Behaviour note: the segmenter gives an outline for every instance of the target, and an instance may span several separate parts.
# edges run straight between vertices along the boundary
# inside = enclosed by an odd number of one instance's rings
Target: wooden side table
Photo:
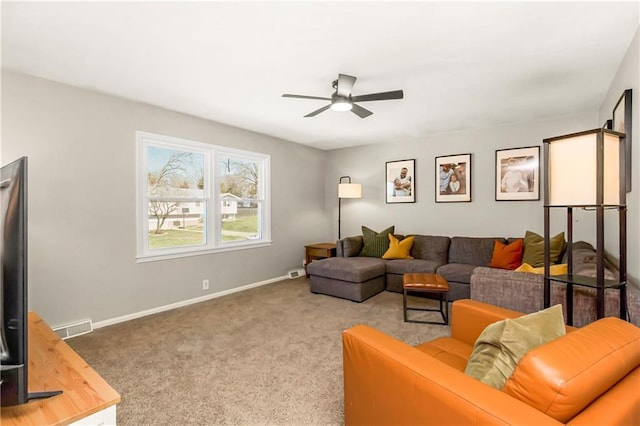
[[[336,243],[316,243],[316,244],[305,245],[305,268],[306,278],[310,277],[307,272],[306,274],[307,266],[312,260],[326,258],[335,257],[336,253]]]

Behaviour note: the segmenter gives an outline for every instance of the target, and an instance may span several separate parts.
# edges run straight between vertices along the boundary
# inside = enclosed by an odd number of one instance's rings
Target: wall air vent
[[[53,329],[56,334],[64,340],[73,337],[89,333],[93,331],[92,321],[90,319],[62,326],[57,327]]]

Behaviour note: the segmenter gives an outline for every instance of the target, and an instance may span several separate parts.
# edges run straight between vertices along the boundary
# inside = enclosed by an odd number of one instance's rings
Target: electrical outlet
[[[210,280],[206,279],[202,281],[202,289],[204,290],[208,290],[209,288],[209,281]]]

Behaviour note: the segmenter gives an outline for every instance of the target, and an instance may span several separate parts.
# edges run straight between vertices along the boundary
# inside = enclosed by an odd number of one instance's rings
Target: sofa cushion
[[[523,357],[504,387],[502,391],[563,423],[571,419],[599,396],[606,392],[621,379],[640,365],[640,328],[617,318],[610,317],[599,320],[529,352]],[[615,410],[612,405],[610,409]]]
[[[472,353],[473,347],[459,340],[449,337],[440,337],[428,342],[414,346],[421,351],[458,370],[459,371],[464,372],[467,361]]]
[[[414,243],[410,254],[416,259],[420,259],[434,261],[440,264],[444,264],[448,262],[448,255],[450,242],[450,238],[446,236],[416,235],[413,235],[414,239]]]
[[[579,241],[572,244],[573,273],[579,275],[592,277],[596,277],[597,273],[597,258],[595,250],[591,244],[583,241]],[[615,266],[610,263],[605,256],[604,260],[605,262],[605,279],[617,280],[618,277]],[[565,252],[564,261],[566,262],[567,256]]]
[[[401,240],[397,238],[392,234],[388,234],[389,240],[389,249],[383,254],[382,259],[413,259],[413,257],[409,255],[414,239],[413,237],[408,237]]]
[[[364,247],[360,253],[360,256],[381,258],[388,249],[389,247],[389,241],[388,234],[393,233],[395,227],[391,226],[384,230],[378,233],[365,226],[362,226],[363,240]]]
[[[324,259],[311,262],[307,267],[308,274],[344,281],[360,283],[385,274],[385,266],[386,260],[374,258],[362,257],[353,257],[349,258],[339,257]]]
[[[516,367],[519,360],[530,350],[566,334],[564,320],[561,305],[555,305],[547,309],[514,319],[507,319],[491,324],[485,328],[476,341],[471,355],[465,369],[465,374],[475,378],[497,389],[501,389]]]
[[[534,267],[544,266],[544,238],[536,233],[527,230],[524,239],[524,252],[522,261],[529,264]],[[566,243],[564,235],[564,231],[550,238],[550,258],[551,264],[555,264],[559,262],[566,248]]]
[[[450,245],[448,262],[453,263],[470,264],[478,266],[488,266],[491,260],[493,254],[494,244],[496,240],[506,242],[503,238],[460,237],[452,237]]]
[[[437,268],[436,273],[443,276],[447,280],[452,282],[469,283],[474,270],[478,265],[453,263],[448,263],[450,264],[443,265]]]
[[[522,239],[519,239],[509,244],[506,244],[497,240],[494,243],[494,249],[490,264],[491,267],[510,270],[513,270],[519,267],[522,263],[523,243]]]
[[[397,259],[395,260],[389,260],[386,264],[386,272],[389,273],[401,275],[407,273],[435,273],[437,267],[441,266],[440,263],[428,260],[416,259],[409,260],[401,259]]]
[[[347,237],[341,240],[338,245],[337,249],[337,256],[342,257],[351,257],[358,256],[362,250],[363,246],[363,236],[354,236],[352,237]]]

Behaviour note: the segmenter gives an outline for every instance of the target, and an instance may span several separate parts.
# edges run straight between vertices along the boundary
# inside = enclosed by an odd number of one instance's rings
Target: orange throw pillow
[[[519,267],[522,263],[523,245],[523,239],[519,239],[508,245],[496,240],[494,244],[494,249],[491,261],[489,266],[495,268],[513,270]]]

